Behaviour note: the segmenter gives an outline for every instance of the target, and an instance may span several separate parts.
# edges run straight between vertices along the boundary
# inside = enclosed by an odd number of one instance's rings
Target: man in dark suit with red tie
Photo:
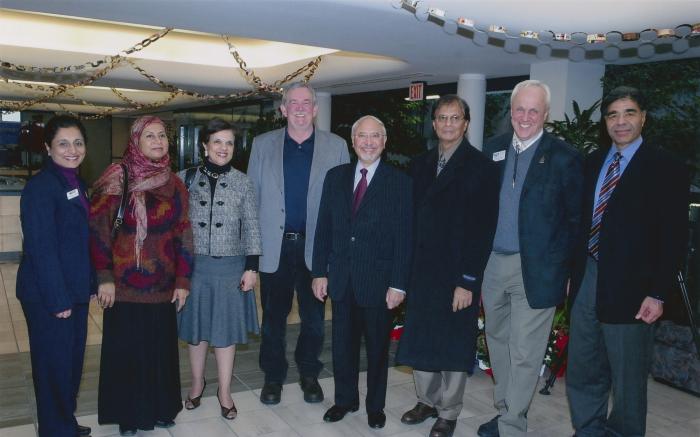
[[[313,252],[312,277],[312,288],[317,299],[323,301],[327,295],[331,297],[333,314],[332,329],[332,348],[335,389],[335,404],[324,415],[324,421],[335,422],[359,408],[358,384],[360,341],[364,334],[367,351],[367,384],[366,407],[369,427],[382,428],[387,420],[383,411],[386,395],[389,337],[392,319],[390,311],[403,301],[407,285],[411,243],[411,181],[408,176],[380,160],[386,141],[386,129],[380,120],[371,116],[363,116],[352,127],[352,140],[357,159],[355,163],[341,165],[329,170],[324,181]]]
[[[636,88],[617,87],[604,98],[600,108],[613,143],[611,147],[598,150],[587,157],[585,169],[583,216],[572,286],[572,308],[568,368],[566,381],[573,425],[577,436],[645,436],[647,381],[651,356],[654,322],[663,314],[663,304],[669,290],[673,288],[677,272],[681,266],[687,242],[689,181],[687,169],[667,153],[644,141],[641,134],[647,115],[644,97]],[[608,416],[608,401],[611,391],[613,406]]]

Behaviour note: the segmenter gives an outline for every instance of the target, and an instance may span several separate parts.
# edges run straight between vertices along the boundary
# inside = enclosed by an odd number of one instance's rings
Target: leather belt
[[[303,233],[291,232],[286,232],[283,234],[283,238],[287,240],[293,240],[291,241],[301,240],[305,238],[305,236]]]

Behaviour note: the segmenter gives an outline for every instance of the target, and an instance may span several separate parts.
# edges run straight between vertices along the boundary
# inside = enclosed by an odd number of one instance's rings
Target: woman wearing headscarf
[[[183,307],[189,292],[192,269],[192,233],[188,216],[187,190],[181,180],[171,172],[168,151],[168,140],[164,123],[158,117],[144,116],[133,122],[129,143],[121,164],[112,164],[95,184],[91,208],[91,253],[99,284],[98,300],[104,309],[103,330],[98,398],[98,423],[118,423],[121,435],[136,435],[137,429],[148,430],[158,427],[166,428],[174,425],[174,419],[182,407],[180,389],[176,312]],[[120,205],[125,178],[128,189],[123,223],[115,230],[115,218]],[[126,167],[126,179],[122,167]]]
[[[238,415],[230,391],[236,344],[247,344],[248,333],[259,333],[254,287],[257,279],[258,260],[261,250],[257,203],[253,187],[248,177],[231,166],[234,150],[234,134],[231,124],[215,117],[201,132],[200,139],[205,157],[203,165],[183,171],[179,174],[189,185],[189,210],[193,229],[195,253],[195,265],[192,280],[192,293],[179,317],[179,337],[189,343],[189,356],[193,381],[189,395],[185,401],[185,408],[189,410],[198,408],[205,387],[204,370],[208,348],[213,346],[217,363],[219,389],[217,393],[222,416],[230,421]]]
[[[78,175],[78,168],[86,155],[86,135],[84,126],[78,119],[67,116],[57,116],[48,121],[44,132],[47,155],[42,171],[29,180],[22,193],[20,211],[23,234],[23,254],[17,274],[17,297],[21,303],[27,324],[38,419],[38,433],[40,437],[71,437],[90,434],[90,428],[78,425],[74,414],[82,370],[87,330],[88,303],[92,289],[91,282],[92,277],[89,257],[88,202],[85,185]]]

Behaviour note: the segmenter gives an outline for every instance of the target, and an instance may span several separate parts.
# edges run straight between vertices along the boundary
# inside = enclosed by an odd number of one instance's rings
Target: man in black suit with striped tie
[[[383,411],[386,395],[389,337],[392,319],[390,311],[403,301],[407,284],[411,243],[411,181],[409,177],[380,160],[386,141],[386,129],[380,120],[372,116],[364,116],[356,121],[351,129],[353,148],[357,156],[357,162],[341,165],[329,170],[324,181],[313,252],[312,288],[317,299],[322,301],[329,295],[332,302],[332,348],[335,391],[335,404],[324,415],[324,421],[335,422],[359,408],[358,376],[361,335],[365,338],[367,353],[367,385],[366,406],[369,427],[382,428],[387,420]]]
[[[584,174],[584,209],[572,284],[570,341],[566,384],[573,425],[577,436],[645,436],[647,383],[653,340],[653,325],[663,313],[663,304],[669,290],[673,288],[677,272],[681,266],[687,242],[689,189],[688,172],[682,163],[643,139],[641,134],[647,116],[644,96],[635,88],[617,87],[602,100],[601,112],[613,143],[610,148],[601,148],[587,157]],[[612,391],[612,409],[608,415],[608,400]]]

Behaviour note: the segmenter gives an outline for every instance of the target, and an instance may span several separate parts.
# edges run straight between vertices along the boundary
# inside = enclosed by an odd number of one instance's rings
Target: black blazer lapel
[[[346,166],[346,170],[343,175],[340,181],[341,185],[339,192],[343,193],[342,196],[342,207],[346,209],[348,216],[352,216],[352,205],[354,197],[354,176],[356,165],[356,161]]]
[[[586,170],[583,191],[584,189],[584,201],[583,210],[585,214],[583,224],[587,219],[589,223],[592,219],[592,212],[595,207],[594,203],[596,194],[596,189],[597,181],[609,149],[600,150],[600,148],[586,158],[590,161],[586,166]]]
[[[649,147],[645,147],[643,142],[630,161],[627,165],[610,197],[607,208],[614,207],[617,199],[627,197],[632,190],[638,192],[635,187],[644,179],[645,174],[648,178],[651,173],[645,170],[649,157]]]
[[[80,196],[83,195],[87,196],[85,186],[81,179],[78,178],[79,187],[75,190],[77,195],[71,198],[68,197],[68,193],[72,193],[73,190],[68,187],[68,182],[65,178],[55,166],[55,164],[49,164],[44,168],[54,174],[55,177],[60,185],[62,190],[65,194],[66,198],[70,204],[79,209],[83,216],[87,221],[88,213],[80,200]]]
[[[505,170],[505,165],[508,155],[512,149],[511,147],[513,132],[493,138],[488,142],[490,143],[485,144],[483,152],[487,158],[496,164],[499,170],[499,179],[500,183],[499,188],[502,184]]]
[[[548,134],[544,133],[540,140],[529,167],[525,179],[521,196],[525,194],[528,189],[533,186],[537,186],[540,180],[541,179],[546,176],[549,165],[551,146],[551,140]]]
[[[466,148],[470,144],[464,139],[457,148],[441,172],[430,186],[425,196],[426,200],[448,187],[456,175],[460,168],[464,166],[464,157],[466,153]],[[435,174],[437,171],[437,158],[438,154],[436,153],[435,165],[432,168]],[[427,169],[431,169],[430,165]],[[432,164],[432,161],[427,164]]]

